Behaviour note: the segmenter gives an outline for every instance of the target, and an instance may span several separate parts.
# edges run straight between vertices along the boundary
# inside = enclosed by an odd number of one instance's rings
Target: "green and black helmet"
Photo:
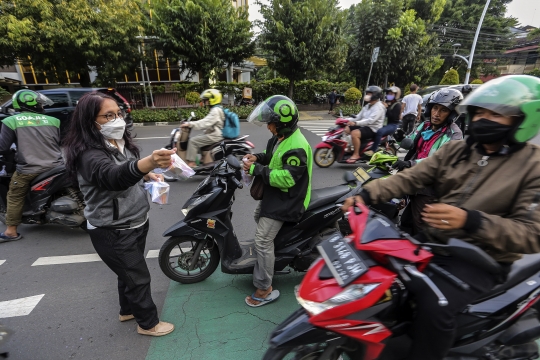
[[[475,109],[479,107],[487,109],[504,116],[515,117],[519,119],[516,123],[515,128],[510,136],[510,141],[518,143],[523,143],[535,137],[538,133],[540,129],[540,78],[527,75],[510,75],[491,80],[475,90],[459,105],[458,110],[467,113],[467,121],[471,121],[475,113]]]
[[[44,95],[28,89],[24,89],[18,91],[13,94],[12,99],[13,108],[19,111],[24,112],[24,111],[36,113],[44,113],[44,109],[43,106],[47,105],[49,106],[55,103]]]
[[[256,107],[247,119],[250,122],[261,126],[264,123],[276,123],[278,134],[284,135],[286,136],[296,130],[299,118],[298,110],[294,102],[286,96],[280,95],[275,95],[268,98]]]

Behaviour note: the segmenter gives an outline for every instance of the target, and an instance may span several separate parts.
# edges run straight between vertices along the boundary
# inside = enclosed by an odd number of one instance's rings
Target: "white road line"
[[[98,254],[93,254],[71,255],[66,256],[62,256],[42,257],[38,258],[31,266],[52,265],[62,264],[79,263],[102,261]]]
[[[23,298],[7,301],[0,302],[0,318],[5,318],[21,316],[29,315],[32,311],[38,304],[45,294],[44,294]]]
[[[168,137],[147,137],[141,138],[137,137],[133,138],[136,140],[140,140],[155,139],[170,139],[170,136],[166,136]]]
[[[159,251],[161,250],[149,250],[146,257],[147,259],[152,258],[157,258],[159,254]]]
[[[5,263],[6,260],[0,260],[0,264],[1,266],[4,262]]]
[[[146,257],[147,259],[152,258],[158,258],[160,250],[149,250]],[[175,256],[180,255],[180,250],[177,248],[179,247],[176,247],[171,251],[170,256]],[[192,250],[192,248],[182,248],[183,253],[184,252],[188,252]]]

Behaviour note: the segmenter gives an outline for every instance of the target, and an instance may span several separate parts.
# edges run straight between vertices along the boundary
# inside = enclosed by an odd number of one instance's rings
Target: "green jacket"
[[[265,185],[261,208],[260,216],[287,222],[297,222],[302,216],[310,203],[311,193],[312,159],[312,150],[299,128],[280,142],[275,136],[270,139],[264,153],[256,154],[257,160],[250,168],[250,174],[261,176]]]
[[[442,146],[448,142],[452,140],[463,140],[463,134],[459,127],[456,124],[452,123],[444,134],[438,138],[430,149],[428,157],[430,157]],[[414,145],[409,151],[406,155],[404,160],[413,160],[417,163],[424,159],[416,159],[418,148],[418,144],[421,137],[420,133],[421,133],[426,122],[422,122],[416,129],[411,137]]]

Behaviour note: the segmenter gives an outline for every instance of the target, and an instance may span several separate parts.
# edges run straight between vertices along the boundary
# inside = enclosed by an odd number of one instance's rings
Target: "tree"
[[[201,73],[204,84],[207,88],[213,71],[226,65],[238,65],[245,59],[253,55],[255,45],[252,39],[251,24],[248,19],[247,10],[243,8],[235,9],[232,5],[230,0],[157,0],[152,3],[153,16],[150,28],[158,39],[155,44],[155,48],[163,51],[164,56],[180,60],[182,69]]]
[[[483,84],[483,81],[480,79],[476,79],[472,81],[471,80],[470,84]]]
[[[459,75],[457,71],[456,70],[451,68],[445,74],[439,84],[442,85],[456,85],[460,83],[459,79]]]
[[[269,67],[286,77],[289,81],[288,97],[293,98],[294,86],[294,81],[304,79],[308,71],[325,71],[330,72],[338,68],[344,62],[342,28],[344,18],[342,13],[338,8],[338,0],[272,0],[269,5],[258,2],[261,8],[260,12],[264,20],[258,22],[261,32],[259,38],[259,43],[261,48],[276,57],[276,62],[269,62]]]
[[[68,83],[68,75],[71,80],[79,80],[82,86],[90,86],[89,71],[95,68],[104,82],[114,82],[114,79],[133,69],[139,58],[138,49],[139,42],[136,38],[143,29],[144,16],[137,0],[110,0],[106,1],[68,0],[63,1],[47,0],[3,0],[0,4],[0,63],[12,64],[17,60],[30,61],[38,74],[45,72],[48,79],[54,79],[60,83]]]
[[[540,69],[538,68],[536,68],[531,71],[527,73],[527,75],[536,76],[536,77],[540,77]]]
[[[425,22],[417,17],[414,9],[404,10],[404,0],[383,0],[379,1],[363,0],[362,2],[350,8],[347,23],[352,25],[347,28],[347,39],[349,46],[347,65],[355,77],[357,87],[365,86],[368,76],[373,48],[380,47],[380,52],[377,61],[374,65],[370,82],[374,84],[382,84],[387,76],[389,80],[399,84],[404,84],[412,81],[419,82],[430,77],[432,72],[438,68],[442,62],[437,56],[433,55],[436,42],[427,34]]]

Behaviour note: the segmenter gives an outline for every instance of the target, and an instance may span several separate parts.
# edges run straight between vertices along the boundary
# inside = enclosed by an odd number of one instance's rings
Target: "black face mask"
[[[470,127],[471,127],[471,131],[477,141],[482,144],[491,144],[496,143],[503,140],[507,138],[515,126],[510,125],[504,125],[497,122],[482,118],[476,121],[472,121]]]

